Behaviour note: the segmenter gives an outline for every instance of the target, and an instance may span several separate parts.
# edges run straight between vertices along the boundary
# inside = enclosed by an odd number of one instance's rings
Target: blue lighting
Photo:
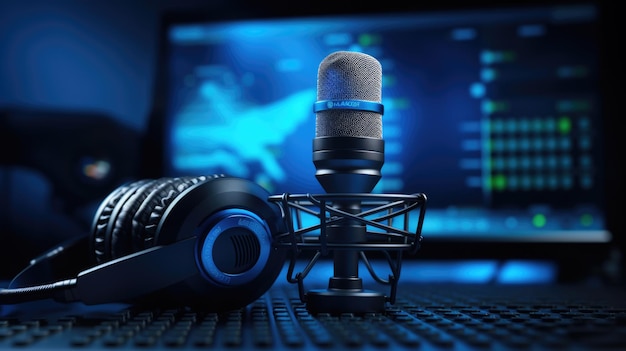
[[[489,283],[502,284],[545,284],[554,282],[556,278],[556,266],[553,262],[547,261],[519,260],[504,261],[488,260],[454,260],[450,261],[404,261],[401,272],[400,281],[412,283],[439,284],[451,283],[472,284],[485,284]],[[313,285],[322,286],[327,283],[329,277],[333,276],[333,260],[321,260],[316,263],[310,272],[305,281]],[[371,263],[376,274],[381,277],[386,277],[390,272],[389,265],[385,262],[376,260]],[[359,275],[363,280],[364,284],[376,284],[361,261],[359,269]],[[296,273],[305,267],[296,266]]]
[[[508,284],[526,284],[533,283],[537,284],[553,282],[556,278],[556,268],[553,263],[541,261],[508,261],[502,265],[499,271],[497,280],[501,283]]]

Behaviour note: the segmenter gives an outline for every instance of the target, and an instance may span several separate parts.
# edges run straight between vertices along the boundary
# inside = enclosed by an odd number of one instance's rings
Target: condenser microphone
[[[380,62],[368,54],[349,51],[337,51],[324,58],[318,67],[317,98],[313,105],[313,111],[316,115],[316,127],[312,156],[316,170],[315,176],[327,194],[285,194],[270,196],[270,201],[279,203],[288,233],[278,239],[278,246],[291,247],[292,253],[287,272],[287,281],[297,283],[300,298],[311,313],[384,313],[386,302],[394,304],[401,267],[402,251],[414,253],[419,249],[426,199],[425,194],[377,194],[371,193],[380,179],[384,159],[382,85],[382,68]],[[304,279],[321,257],[333,253],[333,274],[326,289],[304,290]],[[378,277],[366,255],[366,251],[380,251],[387,260],[392,273],[386,279]],[[389,294],[365,289],[359,274],[359,262],[363,263],[377,283],[391,286]],[[298,254],[306,249],[315,251],[301,272],[294,274]],[[310,226],[304,218],[313,215],[320,223]],[[414,232],[408,231],[411,221],[417,226]],[[417,221],[409,220],[412,214]]]
[[[381,177],[381,169],[384,162],[384,142],[382,138],[382,117],[384,110],[382,103],[382,66],[374,57],[360,52],[340,51],[329,54],[319,65],[317,83],[317,101],[313,104],[316,115],[316,133],[313,142],[313,162],[316,168],[316,178],[328,194],[346,193],[353,194],[371,192]],[[383,294],[363,290],[362,279],[358,275],[359,251],[355,250],[338,250],[333,253],[334,276],[330,278],[328,290],[309,292],[308,300],[312,309],[317,310],[354,309],[350,305],[355,304],[354,308],[374,311],[384,309],[385,298]],[[328,243],[348,244],[363,243],[367,242],[366,227],[363,223],[346,218],[326,226]],[[333,205],[336,209],[353,214],[361,213],[361,200],[348,198],[334,201]]]

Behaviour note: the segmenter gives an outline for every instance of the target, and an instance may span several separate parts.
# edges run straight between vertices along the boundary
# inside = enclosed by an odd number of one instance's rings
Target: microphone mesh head
[[[317,83],[317,100],[366,100],[381,103],[382,79],[382,69],[378,60],[371,56],[363,53],[346,51],[337,51],[327,56],[319,65]],[[382,115],[376,112],[342,109],[336,109],[316,112],[316,137],[333,136],[368,137],[382,139]]]

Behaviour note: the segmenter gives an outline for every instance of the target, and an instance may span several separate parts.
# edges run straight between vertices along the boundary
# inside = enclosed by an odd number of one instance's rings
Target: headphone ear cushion
[[[94,254],[95,261],[99,263],[105,261],[109,255],[110,249],[110,244],[107,238],[107,234],[111,226],[115,219],[113,213],[118,204],[125,201],[127,197],[139,187],[149,181],[147,180],[141,180],[129,183],[120,186],[111,192],[101,203],[94,216],[94,220],[92,224],[90,243],[91,250]]]
[[[118,258],[135,252],[132,245],[132,218],[145,199],[152,191],[166,180],[166,178],[159,178],[161,179],[151,180],[138,186],[133,189],[129,189],[128,196],[125,197],[125,201],[119,201],[112,214],[112,220],[107,232],[106,239],[109,243],[109,250],[105,258],[107,260]]]
[[[166,179],[161,184],[154,188],[139,207],[132,219],[132,234],[133,248],[137,251],[154,246],[156,233],[161,217],[168,207],[177,196],[190,187],[194,185],[207,180],[208,176],[199,176],[197,177],[185,177]]]

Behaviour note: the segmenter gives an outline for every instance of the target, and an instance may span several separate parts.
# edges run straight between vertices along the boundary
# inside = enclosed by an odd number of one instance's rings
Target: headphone
[[[73,239],[58,246],[35,259],[12,280],[8,288],[0,290],[0,304],[10,304],[49,298],[62,302],[80,301],[88,305],[115,302],[187,306],[216,311],[230,310],[242,307],[256,300],[270,288],[283,268],[287,252],[274,245],[276,236],[285,232],[283,218],[279,206],[268,201],[269,194],[260,185],[245,179],[220,175],[182,177],[139,180],[122,185],[111,192],[100,204],[95,214],[89,235]]]

